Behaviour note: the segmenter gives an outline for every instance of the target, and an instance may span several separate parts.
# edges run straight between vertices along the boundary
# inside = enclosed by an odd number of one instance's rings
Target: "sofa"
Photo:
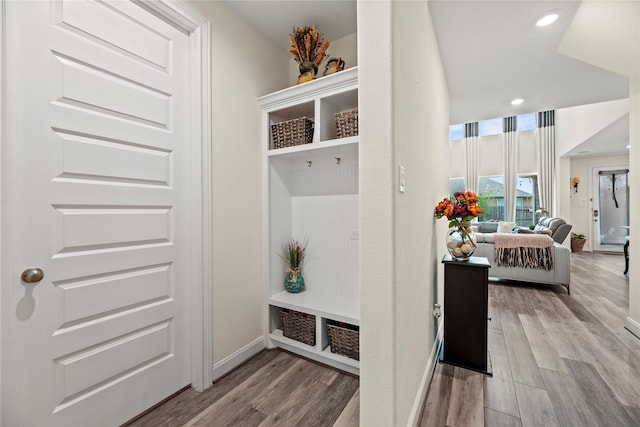
[[[489,276],[493,278],[509,281],[520,281],[533,283],[552,284],[564,286],[570,295],[570,249],[562,245],[572,227],[560,218],[542,217],[532,230],[528,228],[512,226],[508,223],[497,222],[491,223],[479,223],[473,227],[476,232],[477,248],[473,255],[487,258],[491,264]],[[496,239],[502,242],[506,240],[517,241],[522,247],[539,246],[545,241],[549,249],[544,249],[544,253],[549,255],[549,259],[544,266],[519,266],[505,265],[504,258],[500,258],[501,252],[496,250]],[[530,249],[531,253],[543,253],[540,249]],[[506,234],[517,234],[517,236],[500,237]],[[505,243],[498,243],[499,248]]]

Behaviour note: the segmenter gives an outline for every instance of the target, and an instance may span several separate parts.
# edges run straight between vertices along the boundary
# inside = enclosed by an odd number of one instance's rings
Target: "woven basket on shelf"
[[[282,122],[271,125],[272,138],[273,144],[273,149],[277,149],[282,148],[311,143],[313,138],[314,125],[312,121],[304,116],[299,118]]]
[[[350,112],[336,113],[335,115],[337,138],[342,138],[347,137],[354,136],[358,135],[358,111],[352,111]]]
[[[284,336],[309,345],[314,346],[316,342],[315,331],[316,322],[315,320],[315,316],[291,310],[281,310],[281,315],[283,334]]]
[[[331,349],[332,353],[340,354],[359,361],[359,331],[357,328],[356,330],[329,323],[328,322],[327,326]]]

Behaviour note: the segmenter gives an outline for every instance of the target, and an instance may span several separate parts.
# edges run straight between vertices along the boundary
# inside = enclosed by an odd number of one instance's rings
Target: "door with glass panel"
[[[629,197],[628,174],[627,166],[621,167],[593,168],[592,181],[592,235],[594,251],[605,251],[622,252],[627,237],[629,233]]]

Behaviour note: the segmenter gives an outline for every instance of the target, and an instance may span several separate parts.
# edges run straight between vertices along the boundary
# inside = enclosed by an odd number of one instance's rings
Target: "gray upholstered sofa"
[[[480,223],[475,227],[478,246],[473,256],[486,257],[492,265],[489,271],[489,277],[511,281],[521,281],[534,283],[555,284],[561,285],[567,288],[567,292],[570,292],[570,249],[561,245],[571,230],[571,226],[559,218],[544,218],[540,219],[533,230],[516,227],[513,232],[520,234],[549,234],[553,240],[551,248],[551,254],[553,261],[553,265],[551,269],[517,267],[498,265],[496,261],[495,236],[494,227],[485,223]],[[498,223],[494,223],[497,232]]]

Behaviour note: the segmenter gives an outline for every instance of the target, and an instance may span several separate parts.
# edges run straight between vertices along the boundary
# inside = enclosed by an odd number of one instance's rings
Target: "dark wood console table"
[[[492,371],[488,347],[488,271],[491,266],[487,258],[479,257],[472,257],[467,261],[462,262],[453,260],[448,254],[442,261],[445,268],[444,301],[444,348],[441,354],[441,361],[450,364],[492,375]]]

